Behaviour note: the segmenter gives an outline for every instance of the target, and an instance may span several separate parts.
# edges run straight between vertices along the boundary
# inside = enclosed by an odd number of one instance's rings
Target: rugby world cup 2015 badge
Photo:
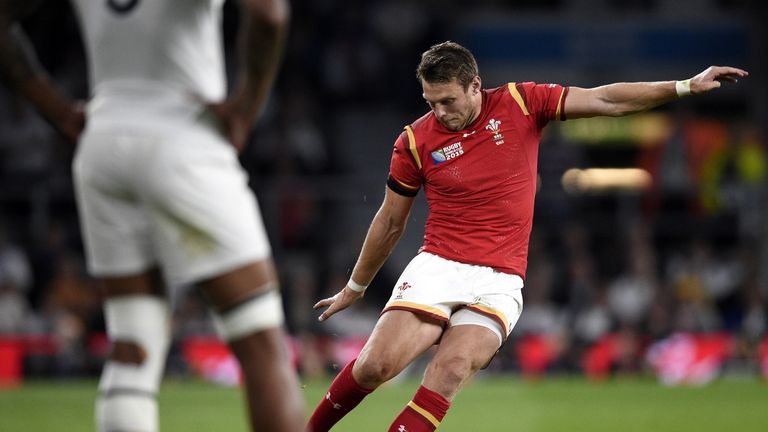
[[[501,121],[495,119],[491,119],[484,129],[488,130],[494,134],[492,138],[496,145],[504,144],[503,136],[500,132],[500,127]]]
[[[431,152],[431,157],[435,164],[439,164],[458,157],[465,153],[464,152],[461,142],[456,142],[440,149],[435,151]]]

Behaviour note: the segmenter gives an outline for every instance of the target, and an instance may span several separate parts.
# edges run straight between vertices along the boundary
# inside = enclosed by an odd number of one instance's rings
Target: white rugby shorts
[[[480,325],[493,331],[499,338],[500,344],[504,342],[519,319],[523,305],[522,290],[524,283],[520,276],[499,272],[490,267],[462,263],[446,259],[427,252],[420,252],[407,266],[398,280],[392,294],[382,313],[391,310],[404,310],[430,317],[452,326],[465,325]]]
[[[216,276],[270,256],[271,251],[255,197],[248,185],[247,175],[238,160],[235,149],[212,127],[211,120],[168,121],[161,119],[133,123],[96,121],[89,124],[79,143],[73,167],[79,212],[90,274],[99,277],[111,277],[133,275],[157,266],[161,268],[168,283],[173,285],[190,283]]]

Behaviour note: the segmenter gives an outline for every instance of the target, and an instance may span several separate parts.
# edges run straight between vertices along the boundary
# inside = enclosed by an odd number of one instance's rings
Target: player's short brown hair
[[[466,48],[454,42],[447,41],[432,46],[422,54],[420,62],[417,69],[417,77],[421,82],[436,83],[446,83],[456,79],[463,87],[466,90],[474,77],[478,75],[478,67],[475,59],[472,53]]]

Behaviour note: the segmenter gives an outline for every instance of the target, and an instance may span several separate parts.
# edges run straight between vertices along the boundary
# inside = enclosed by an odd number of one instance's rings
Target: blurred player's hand
[[[84,129],[86,121],[85,110],[85,103],[81,101],[74,101],[60,91],[54,83],[44,75],[37,75],[27,79],[19,86],[19,90],[31,103],[42,116],[47,121],[70,142],[75,144]]]
[[[719,87],[723,81],[735,83],[741,78],[748,76],[748,72],[744,70],[732,67],[712,66],[690,79],[690,89],[692,94],[703,93]]]
[[[70,110],[68,110],[59,118],[54,120],[54,125],[67,140],[72,143],[77,143],[78,139],[85,127],[86,121],[84,102],[77,102],[72,105]]]
[[[227,100],[220,103],[212,103],[207,105],[208,109],[214,114],[220,123],[221,131],[234,147],[240,152],[245,148],[246,142],[252,123],[252,119],[251,115],[240,108],[237,103],[231,100]]]
[[[341,291],[332,297],[321,300],[314,305],[313,309],[317,310],[328,305],[328,308],[319,316],[318,320],[322,322],[329,318],[336,313],[346,308],[364,295],[364,291],[360,292],[355,291],[346,286]]]

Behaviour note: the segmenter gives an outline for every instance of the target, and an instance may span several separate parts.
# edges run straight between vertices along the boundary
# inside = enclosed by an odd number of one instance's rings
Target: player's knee
[[[374,388],[394,377],[399,372],[395,363],[392,359],[381,357],[375,357],[368,355],[359,357],[355,365],[355,377],[361,386],[369,388]]]
[[[225,311],[213,312],[214,324],[220,337],[224,340],[229,342],[237,340],[252,334],[273,328],[281,327],[284,322],[284,316],[281,297],[278,289],[274,288],[265,292],[261,292],[241,302]]]
[[[458,388],[463,382],[474,374],[483,365],[477,365],[470,359],[463,356],[456,355],[441,359],[436,360],[433,366],[434,374],[440,378],[447,386]]]
[[[167,303],[162,299],[147,295],[120,296],[106,301],[105,312],[108,333],[113,343],[106,370],[115,369],[111,374],[118,378],[109,379],[108,385],[119,387],[139,385],[142,390],[154,391],[155,383],[161,374],[170,340],[170,315]]]
[[[142,365],[145,361],[147,357],[147,351],[141,346],[134,342],[117,340],[113,341],[112,348],[109,358],[110,361],[138,366]]]
[[[163,299],[147,295],[132,295],[109,298],[104,306],[108,332],[113,341],[113,347],[104,369],[99,387],[100,393],[96,406],[96,418],[99,431],[103,432],[122,431],[153,432],[157,430],[157,403],[155,398],[163,372],[167,350],[170,343],[170,331],[169,326],[170,316],[167,303]]]

